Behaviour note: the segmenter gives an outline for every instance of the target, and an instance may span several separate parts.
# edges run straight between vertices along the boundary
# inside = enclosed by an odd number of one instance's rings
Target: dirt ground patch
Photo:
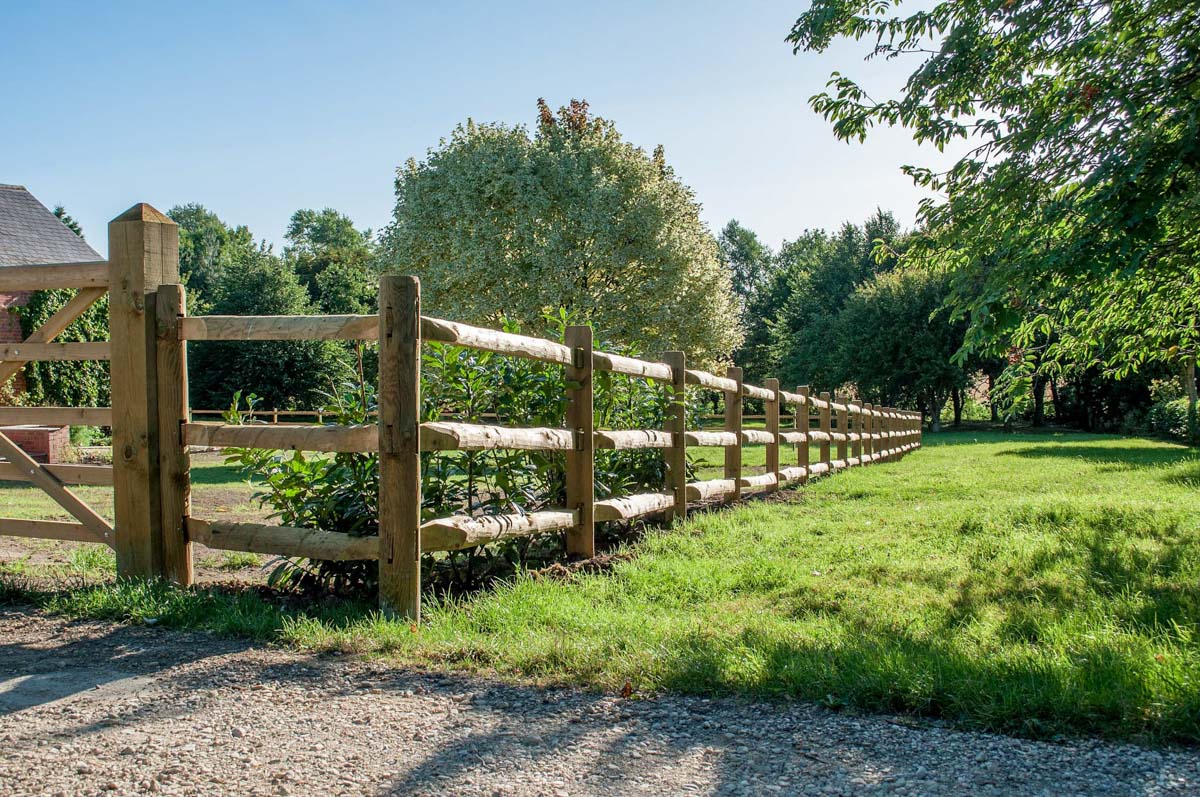
[[[138,794],[385,795],[976,794],[1195,794],[1200,787],[1200,757],[1195,750],[1159,750],[1093,741],[1052,744],[950,730],[934,723],[833,713],[815,706],[682,696],[635,699],[571,690],[548,690],[482,679],[396,669],[384,662],[302,654],[152,627],[73,622],[12,606],[0,610],[0,782],[10,795]]]

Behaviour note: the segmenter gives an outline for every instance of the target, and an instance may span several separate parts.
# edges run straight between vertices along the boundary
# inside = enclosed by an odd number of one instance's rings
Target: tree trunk
[[[1033,378],[1033,389],[1034,409],[1032,423],[1033,427],[1042,427],[1044,423],[1045,385],[1045,377],[1040,375]]]
[[[964,394],[962,390],[958,388],[954,388],[952,392],[953,410],[954,417],[953,424],[956,427],[961,426],[964,403]]]
[[[1053,379],[1049,379],[1049,384],[1053,407],[1055,412],[1056,423],[1061,424],[1064,416],[1061,407],[1056,383]]]
[[[945,402],[945,397],[939,398],[935,393],[930,393],[931,403],[929,412],[930,418],[930,431],[936,433],[941,431],[941,410]]]

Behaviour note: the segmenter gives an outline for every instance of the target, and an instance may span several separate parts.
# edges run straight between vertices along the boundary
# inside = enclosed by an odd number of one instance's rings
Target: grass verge
[[[937,716],[971,727],[1038,737],[1085,734],[1166,742],[1200,743],[1200,457],[1186,448],[1153,441],[1084,435],[1007,435],[979,432],[926,436],[926,448],[897,463],[852,470],[787,496],[702,515],[648,539],[610,572],[555,580],[528,575],[466,600],[427,603],[426,622],[418,635],[406,624],[386,621],[360,604],[332,603],[301,609],[279,607],[253,593],[121,583],[32,595],[45,608],[72,616],[137,621],[153,616],[162,625],[253,636],[313,650],[373,651],[402,661],[617,689],[628,679],[638,691],[663,689],[803,698],[833,706]]]

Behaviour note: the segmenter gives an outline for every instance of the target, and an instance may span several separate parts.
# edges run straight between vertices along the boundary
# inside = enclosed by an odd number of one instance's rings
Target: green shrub
[[[448,420],[516,426],[561,427],[566,406],[566,386],[561,366],[432,343],[423,353],[421,421]],[[263,486],[257,496],[281,524],[370,537],[378,533],[378,457],[374,454],[341,453],[324,455],[231,448],[230,459]],[[422,453],[422,521],[457,514],[485,515],[533,512],[565,503],[565,456],[559,452],[491,450],[487,451]],[[431,586],[439,591],[471,589],[487,578],[537,560],[548,560],[564,555],[559,534],[508,540],[485,547],[425,556],[423,570]],[[664,386],[607,372],[595,372],[594,413],[596,428],[661,429],[668,400]],[[595,484],[598,498],[662,489],[666,476],[660,450],[596,451]],[[377,583],[374,562],[286,562],[272,576],[273,585],[326,589],[346,593],[372,594]],[[324,409],[329,422],[340,424],[373,423],[377,402],[374,384],[362,377],[328,394]],[[236,423],[254,423],[257,399],[251,395],[244,406],[238,396],[227,420]],[[562,313],[547,320],[561,338],[569,319]],[[519,331],[515,325],[506,324],[507,331]]]
[[[1188,400],[1183,398],[1167,401],[1157,402],[1150,407],[1146,415],[1147,431],[1153,435],[1182,440],[1188,439],[1189,423]]]
[[[1126,417],[1121,427],[1122,434],[1140,434],[1167,438],[1196,444],[1197,419],[1191,416],[1188,399],[1183,396],[1183,389],[1177,380],[1155,380],[1150,384],[1150,395],[1152,402],[1147,408],[1130,412]]]

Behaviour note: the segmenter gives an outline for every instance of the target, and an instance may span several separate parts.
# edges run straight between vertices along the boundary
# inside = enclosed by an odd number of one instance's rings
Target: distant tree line
[[[905,127],[917,142],[941,149],[960,141],[969,145],[947,170],[907,164],[903,171],[928,192],[903,259],[909,264],[948,275],[947,308],[969,324],[958,362],[970,356],[1000,357],[1004,367],[996,379],[1010,415],[1043,413],[1046,391],[1053,391],[1055,413],[1087,428],[1146,428],[1155,431],[1184,427],[1198,443],[1196,362],[1200,351],[1200,140],[1197,117],[1200,77],[1200,34],[1196,4],[1188,0],[1152,0],[1098,4],[1058,0],[992,3],[944,0],[913,10],[896,0],[814,0],[797,18],[788,38],[797,51],[823,52],[841,39],[857,42],[865,56],[912,70],[893,95],[878,95],[839,71],[810,103],[842,141],[863,141],[877,125]]]

